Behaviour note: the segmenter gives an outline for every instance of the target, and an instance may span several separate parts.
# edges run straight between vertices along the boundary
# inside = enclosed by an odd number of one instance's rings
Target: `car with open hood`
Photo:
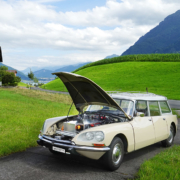
[[[79,113],[78,115],[57,117],[46,119],[39,135],[38,144],[47,148],[53,153],[72,154],[80,155],[97,160],[101,158],[105,163],[104,164],[111,170],[115,170],[119,168],[123,160],[124,154],[131,152],[158,142],[161,142],[163,146],[168,147],[172,145],[176,134],[178,123],[176,115],[173,115],[166,97],[149,93],[128,93],[110,92],[110,95],[95,83],[87,78],[76,74],[63,72],[52,73],[59,77],[67,88],[75,106]]]

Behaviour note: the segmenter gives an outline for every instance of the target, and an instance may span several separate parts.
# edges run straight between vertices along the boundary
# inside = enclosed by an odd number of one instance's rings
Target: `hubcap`
[[[120,144],[119,143],[115,145],[113,149],[112,158],[114,164],[116,165],[120,162],[121,156],[121,151]]]
[[[168,142],[171,143],[172,143],[174,134],[174,131],[172,127],[170,129],[170,134],[168,138]]]

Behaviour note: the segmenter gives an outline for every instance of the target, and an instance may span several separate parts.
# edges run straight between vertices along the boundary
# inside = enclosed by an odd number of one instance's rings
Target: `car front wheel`
[[[175,134],[175,130],[173,125],[171,125],[170,128],[170,133],[169,137],[165,140],[161,142],[164,147],[170,147],[173,143]]]
[[[117,137],[115,137],[112,142],[110,146],[110,150],[106,153],[104,157],[105,165],[108,169],[113,171],[114,170],[118,169],[120,166],[122,162],[124,155],[124,145],[121,139]]]

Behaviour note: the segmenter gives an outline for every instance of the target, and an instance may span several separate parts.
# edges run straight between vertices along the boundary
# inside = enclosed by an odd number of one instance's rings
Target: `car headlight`
[[[82,141],[96,142],[100,142],[104,140],[104,133],[101,131],[89,131],[91,132],[86,132],[79,135],[77,139],[77,140]]]
[[[104,139],[104,133],[100,131],[99,132],[95,132],[95,139],[99,142],[103,141]]]
[[[90,132],[87,132],[86,135],[85,135],[87,140],[92,140],[94,137],[94,133]]]

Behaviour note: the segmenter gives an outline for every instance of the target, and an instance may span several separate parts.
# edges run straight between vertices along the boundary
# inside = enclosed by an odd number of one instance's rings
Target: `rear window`
[[[170,113],[171,111],[166,101],[161,101],[159,102],[160,104],[162,114],[163,113]]]

